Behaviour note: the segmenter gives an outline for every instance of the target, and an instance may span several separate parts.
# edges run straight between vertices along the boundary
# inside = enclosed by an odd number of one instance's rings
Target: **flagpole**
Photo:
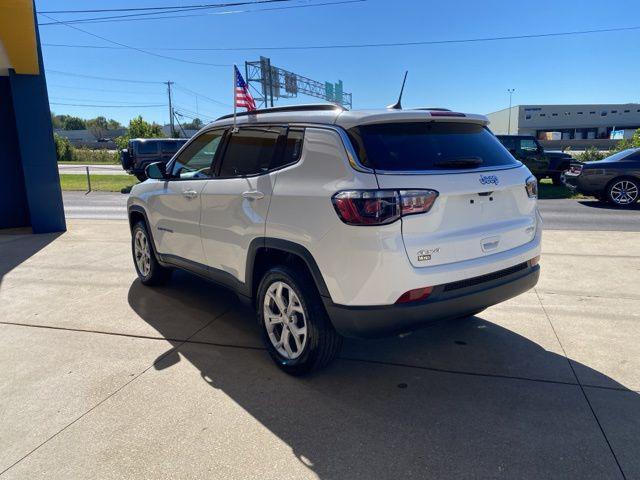
[[[233,127],[232,132],[237,132],[236,119],[237,108],[236,103],[236,80],[237,82],[236,75],[236,68],[237,68],[235,64],[234,63],[232,68],[233,72],[233,80],[232,84],[233,88],[233,104],[234,108],[233,117]]]

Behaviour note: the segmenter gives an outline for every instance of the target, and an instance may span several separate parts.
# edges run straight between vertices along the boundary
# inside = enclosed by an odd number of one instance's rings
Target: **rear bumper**
[[[435,287],[431,296],[423,302],[413,304],[378,306],[362,306],[352,307],[334,304],[329,299],[325,299],[325,306],[335,328],[342,335],[350,337],[380,337],[410,331],[435,321],[461,317],[512,298],[534,287],[538,281],[540,270],[539,265],[530,266],[527,262],[501,271],[479,277]]]
[[[580,193],[588,195],[592,195],[597,192],[601,191],[601,187],[595,186],[590,184],[585,181],[581,175],[568,175],[564,173],[561,178],[564,185],[572,191],[576,191]]]

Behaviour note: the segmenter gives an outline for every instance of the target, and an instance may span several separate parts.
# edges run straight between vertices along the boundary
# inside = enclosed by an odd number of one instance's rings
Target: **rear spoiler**
[[[388,110],[384,112],[376,113],[351,120],[345,114],[341,114],[336,120],[336,124],[348,129],[355,126],[379,123],[395,123],[427,120],[445,122],[468,123],[478,124],[486,127],[489,123],[488,118],[483,115],[454,112],[439,110]]]

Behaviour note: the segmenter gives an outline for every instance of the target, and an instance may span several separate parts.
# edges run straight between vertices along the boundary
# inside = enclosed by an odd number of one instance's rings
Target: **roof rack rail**
[[[325,103],[323,104],[308,104],[274,107],[256,110],[249,112],[240,112],[236,113],[237,117],[260,114],[271,113],[305,111],[311,111],[346,110],[341,105],[329,103]],[[231,118],[233,118],[234,114],[227,114],[216,119],[216,121]]]

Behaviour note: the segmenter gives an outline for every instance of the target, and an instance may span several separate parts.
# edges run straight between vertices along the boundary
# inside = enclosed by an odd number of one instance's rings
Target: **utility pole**
[[[511,126],[511,118],[512,100],[512,96],[515,91],[516,90],[512,88],[507,90],[509,94],[509,105],[508,124],[508,133],[510,136],[511,132],[510,130]]]
[[[176,136],[175,132],[174,121],[174,114],[172,106],[172,99],[171,86],[174,82],[170,81],[166,81],[167,87],[168,97],[169,117],[170,123],[171,137],[175,137]]]

